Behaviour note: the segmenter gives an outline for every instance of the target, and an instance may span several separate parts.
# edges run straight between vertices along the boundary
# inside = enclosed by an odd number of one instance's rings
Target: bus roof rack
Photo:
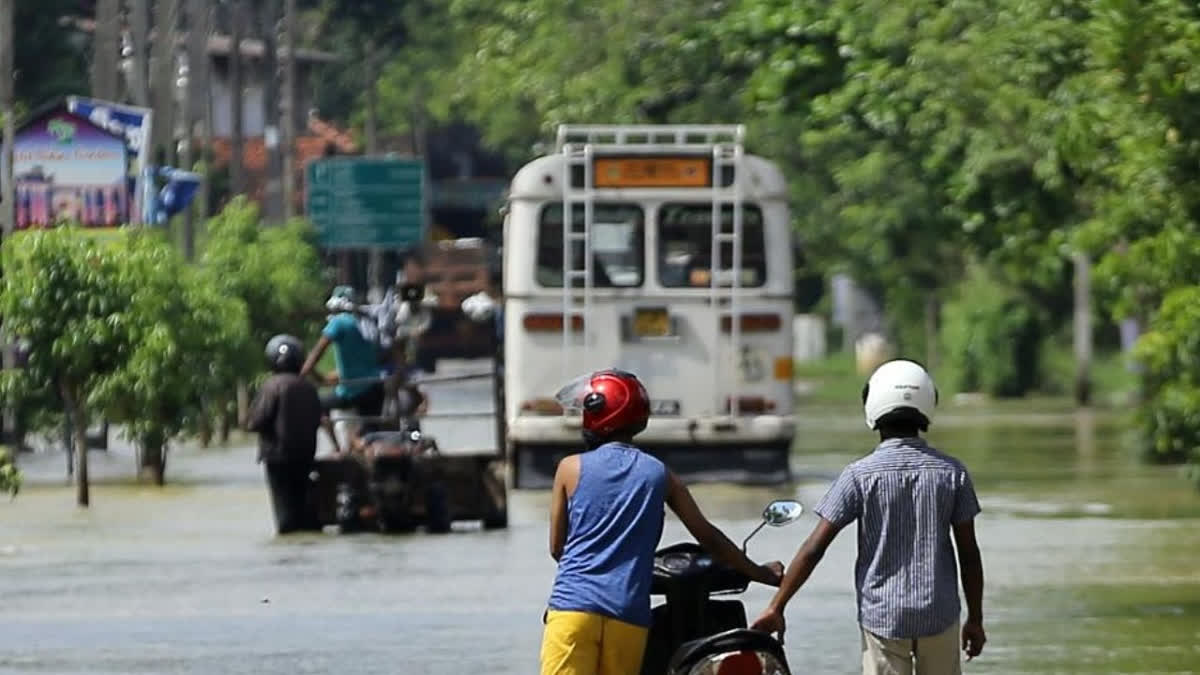
[[[745,125],[567,125],[559,125],[557,132],[556,152],[562,152],[565,145],[577,143],[588,144],[603,150],[606,146],[626,148],[635,147],[666,146],[676,149],[706,149],[718,144],[728,143],[742,145],[745,137]]]

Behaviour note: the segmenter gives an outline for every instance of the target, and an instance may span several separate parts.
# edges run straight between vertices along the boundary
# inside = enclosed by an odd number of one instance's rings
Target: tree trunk
[[[926,349],[926,367],[929,372],[933,372],[937,367],[938,356],[939,352],[938,327],[939,301],[934,291],[929,291],[925,299],[924,316],[924,326]]]
[[[67,384],[63,383],[59,385],[65,411],[70,421],[73,440],[75,459],[75,480],[77,491],[77,506],[88,508],[90,501],[88,468],[87,427],[88,423],[86,414],[79,402],[82,397]]]
[[[1092,347],[1091,310],[1090,297],[1091,293],[1090,262],[1086,254],[1078,253],[1073,256],[1075,269],[1074,290],[1074,348],[1076,364],[1074,394],[1077,405],[1083,407],[1090,405],[1091,399],[1091,367]]]
[[[266,223],[279,224],[283,218],[282,189],[282,162],[279,129],[280,108],[279,103],[277,35],[276,27],[279,19],[279,0],[265,0],[261,5],[259,15],[260,34],[264,49],[261,64],[261,76],[263,84],[264,127],[264,146],[268,154],[268,162],[264,198]]]
[[[14,69],[14,30],[15,0],[0,0],[0,74],[4,75],[0,80],[0,119],[3,125],[3,137],[0,146],[0,211],[0,225],[4,239],[11,235],[15,228],[15,188],[12,171],[12,162],[15,133],[15,94],[12,74]],[[0,362],[4,369],[14,368],[16,361],[15,345],[0,344]],[[6,406],[3,411],[4,426],[8,429],[16,427],[16,412]],[[17,438],[18,445],[21,439]]]
[[[183,119],[183,145],[182,168],[193,172],[197,158],[203,158],[203,148],[197,153],[196,136],[197,121],[202,117],[198,112],[207,96],[207,76],[208,56],[207,49],[209,8],[203,0],[186,0],[184,8],[187,26],[187,55],[188,75],[181,112]],[[185,211],[183,225],[183,251],[186,260],[193,261],[195,254],[195,217],[205,200],[201,198]],[[207,184],[207,177],[202,177],[203,182]],[[207,189],[202,186],[201,191]]]
[[[132,0],[131,7],[130,27],[133,52],[132,59],[132,73],[130,77],[130,88],[134,102],[137,106],[146,107],[150,105],[148,70],[149,16],[149,0]],[[159,120],[153,120],[153,125],[159,125]],[[150,138],[143,141],[148,142]]]
[[[100,0],[96,3],[91,80],[91,91],[93,96],[107,100],[116,100],[118,91],[118,70],[117,63],[119,48],[120,18],[120,0]]]
[[[212,440],[213,430],[212,418],[207,414],[199,414],[197,434],[199,443],[202,448],[209,448]]]
[[[245,193],[246,188],[244,176],[243,153],[243,87],[242,58],[241,49],[244,14],[242,10],[242,0],[232,0],[231,5],[232,18],[231,47],[229,66],[231,90],[232,124],[231,140],[230,189],[231,197]]]
[[[62,428],[62,438],[64,453],[66,460],[67,478],[68,482],[72,482],[74,478],[74,433],[69,412],[64,412],[64,418]]]
[[[155,35],[152,51],[154,55],[153,76],[151,91],[154,114],[152,133],[154,140],[152,156],[168,165],[175,165],[175,109],[176,79],[175,44],[178,19],[179,0],[155,0]]]
[[[238,382],[236,398],[237,406],[236,426],[243,429],[248,423],[250,403],[249,388],[247,383],[243,380]]]
[[[285,0],[284,21],[287,56],[284,71],[284,87],[282,118],[282,186],[283,214],[286,219],[294,216],[295,171],[294,156],[296,144],[297,90],[296,84],[297,70],[296,57],[297,11],[296,0]]]
[[[364,74],[365,80],[364,85],[366,98],[365,147],[367,156],[375,156],[378,152],[378,61],[377,50],[373,41],[368,40],[365,47]],[[368,250],[367,280],[369,290],[382,290],[383,264],[382,251],[377,246]]]
[[[138,439],[138,474],[139,480],[149,478],[158,486],[164,485],[165,467],[167,448],[165,440],[158,436],[151,434]]]
[[[223,407],[219,419],[218,440],[221,445],[227,445],[230,439],[231,431],[233,424],[234,413],[226,407]]]
[[[200,125],[201,151],[198,156],[205,161],[205,171],[202,177],[203,182],[197,200],[197,210],[203,220],[211,216],[211,180],[212,166],[211,155],[213,148],[212,62],[207,49],[208,38],[212,31],[215,8],[206,0],[190,0],[197,29],[203,36],[193,41],[193,51],[197,53],[194,63],[190,64],[191,75],[195,80],[194,92],[198,102]]]

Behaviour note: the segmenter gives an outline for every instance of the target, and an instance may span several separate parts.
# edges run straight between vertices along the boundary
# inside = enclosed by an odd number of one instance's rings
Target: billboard
[[[125,139],[128,151],[128,176],[135,187],[129,223],[142,223],[146,221],[142,214],[145,188],[138,185],[144,181],[144,171],[150,164],[149,150],[152,116],[152,111],[147,108],[120,104],[104,100],[74,96],[66,98],[68,111],[87,118],[95,125]]]
[[[115,227],[130,222],[132,214],[133,185],[129,174],[129,153],[125,139],[94,124],[88,119],[62,108],[56,108],[32,119],[16,135],[14,146],[14,167],[16,225],[18,229],[52,225],[63,220],[75,221],[86,227]]]

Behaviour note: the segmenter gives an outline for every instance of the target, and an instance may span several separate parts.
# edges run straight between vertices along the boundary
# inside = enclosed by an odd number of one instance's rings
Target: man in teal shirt
[[[359,325],[360,319],[356,316],[352,289],[343,286],[336,289],[327,305],[332,311],[320,338],[301,369],[302,376],[312,373],[327,384],[336,384],[332,395],[322,395],[323,409],[348,409],[363,417],[376,417],[382,414],[384,391],[381,376],[380,357],[376,343],[365,337]],[[334,345],[337,374],[322,376],[315,373],[315,367],[330,344]]]

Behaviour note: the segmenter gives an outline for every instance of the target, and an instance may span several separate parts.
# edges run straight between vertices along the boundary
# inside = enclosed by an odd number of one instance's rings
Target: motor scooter
[[[748,629],[745,610],[741,600],[720,598],[743,593],[751,581],[746,575],[717,563],[699,544],[684,542],[662,548],[656,551],[651,595],[665,597],[664,602],[652,608],[652,621],[640,675],[790,675],[782,646],[772,635]],[[795,500],[776,500],[764,509],[761,522],[742,543],[743,552],[749,540],[765,525],[780,527],[796,521],[803,513],[803,506]]]

